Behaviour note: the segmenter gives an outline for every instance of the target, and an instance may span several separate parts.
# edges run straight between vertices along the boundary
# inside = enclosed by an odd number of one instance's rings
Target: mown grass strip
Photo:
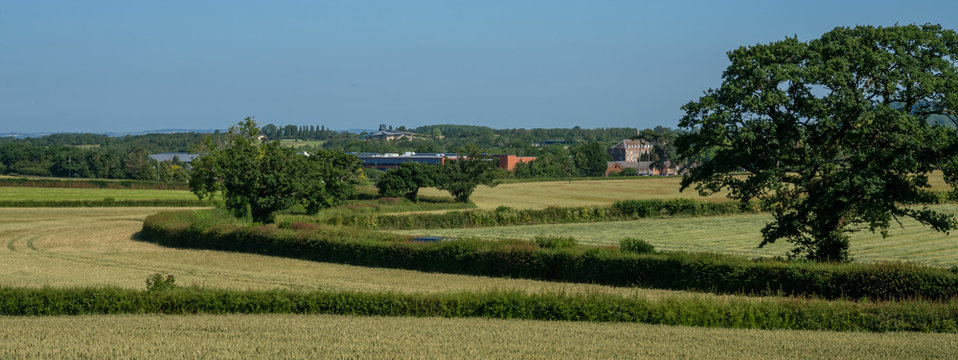
[[[0,207],[13,207],[18,208],[41,207],[213,207],[222,205],[222,201],[214,200],[182,199],[158,199],[136,200],[125,199],[117,200],[108,198],[100,200],[0,200]]]
[[[604,295],[568,295],[552,294],[530,295],[514,292],[461,293],[445,294],[415,294],[335,292],[241,291],[183,288],[152,292],[113,288],[53,289],[0,288],[0,316],[44,316],[110,314],[222,314],[237,313],[252,314],[277,313],[436,317],[462,318],[475,317],[510,319],[612,322],[634,322],[656,324],[735,328],[886,332],[891,331],[958,332],[958,303],[900,302],[861,302],[804,300],[759,302],[732,300],[721,302],[696,299],[668,299],[653,301]]]
[[[27,178],[22,177],[10,178],[0,178],[0,187],[33,187],[56,188],[125,189],[156,190],[189,190],[189,185],[186,183],[169,183],[135,180],[114,180],[92,179],[49,179]]]

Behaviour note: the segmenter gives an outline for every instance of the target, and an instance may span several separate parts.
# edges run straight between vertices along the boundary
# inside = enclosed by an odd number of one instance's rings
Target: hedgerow
[[[0,200],[0,207],[105,207],[211,207],[219,205],[223,202],[219,200],[177,199],[145,199],[137,200],[127,199],[117,200],[110,198],[105,198],[101,200]]]
[[[230,223],[229,215],[219,211],[164,212],[145,219],[141,238],[167,246],[247,252],[356,265],[438,272],[602,284],[610,285],[741,294],[774,294],[859,299],[904,299],[908,298],[947,299],[958,297],[958,275],[947,270],[900,263],[872,264],[824,264],[803,262],[759,261],[733,256],[703,253],[667,252],[639,254],[617,248],[580,246],[561,248],[543,248],[531,241],[462,239],[435,243],[409,242],[408,237],[356,228],[316,225],[291,225],[287,228],[272,226],[249,226]]]
[[[617,201],[610,207],[551,207],[543,209],[515,209],[507,207],[500,207],[493,211],[479,210],[452,212],[437,214],[410,214],[404,215],[346,214],[313,220],[322,224],[360,227],[374,229],[427,229],[485,227],[520,225],[595,222],[630,220],[647,217],[724,215],[741,212],[741,208],[737,202],[707,202],[688,199],[673,199],[669,200],[633,200]],[[758,208],[752,207],[744,211],[757,212]]]
[[[173,288],[162,291],[140,291],[112,288],[63,289],[0,288],[0,316],[47,316],[109,314],[136,314],[153,313],[170,314],[285,313],[390,316],[479,317],[511,319],[618,322],[637,322],[655,324],[735,328],[824,330],[841,331],[895,331],[958,332],[958,303],[902,302],[860,302],[782,299],[761,301],[742,299],[716,300],[699,298],[668,298],[652,300],[608,295],[527,294],[516,292],[501,292],[433,294],[366,293],[318,291],[313,292],[216,290],[193,288]]]
[[[17,178],[0,178],[0,187],[33,187],[56,188],[86,188],[109,189],[132,189],[155,190],[189,190],[188,183],[168,183],[148,181],[132,180],[97,180],[93,179],[81,180],[49,179],[25,178],[19,177]]]

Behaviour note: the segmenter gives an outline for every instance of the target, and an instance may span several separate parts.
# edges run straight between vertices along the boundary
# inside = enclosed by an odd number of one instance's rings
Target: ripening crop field
[[[507,206],[515,208],[544,208],[550,206],[568,207],[608,205],[618,200],[635,199],[658,199],[689,198],[707,201],[728,201],[724,192],[705,197],[700,196],[693,186],[680,193],[681,177],[633,177],[628,179],[614,180],[575,180],[571,183],[564,181],[552,181],[502,184],[492,188],[481,186],[477,187],[470,199],[481,209],[493,209],[499,206]],[[932,190],[943,191],[948,189],[940,172],[929,175],[929,181]],[[433,196],[449,196],[447,192],[441,191],[434,188],[423,188],[419,194]]]
[[[682,251],[699,251],[736,254],[754,257],[767,257],[784,256],[792,245],[783,240],[757,249],[762,238],[760,231],[771,218],[769,214],[744,214],[727,216],[656,218],[616,222],[512,226],[480,228],[414,230],[396,231],[404,234],[491,238],[516,238],[531,239],[539,235],[573,237],[583,244],[604,245],[616,245],[623,237],[636,237],[653,244],[657,250]],[[948,234],[935,231],[911,219],[902,219],[902,228],[893,223],[887,238],[882,238],[880,234],[863,231],[851,234],[850,256],[856,261],[867,262],[890,261],[905,261],[928,265],[948,267],[958,265],[958,234]],[[958,214],[958,205],[937,205],[930,208],[949,214]]]
[[[637,324],[510,320],[471,318],[463,319],[395,317],[365,317],[322,315],[123,315],[118,316],[22,317],[0,318],[0,358],[130,358],[153,359],[207,358],[228,359],[323,358],[379,358],[402,359],[437,358],[473,359],[490,358],[539,358],[650,359],[673,358],[708,359],[794,359],[798,358],[861,359],[958,359],[958,334],[896,333],[851,333],[722,329]]]
[[[544,208],[550,206],[570,207],[581,206],[609,205],[615,201],[629,199],[656,199],[689,198],[710,201],[721,201],[728,200],[724,195],[718,194],[703,198],[693,189],[688,189],[683,192],[679,192],[681,177],[636,177],[631,179],[615,180],[575,180],[571,183],[564,181],[537,182],[502,184],[492,188],[479,186],[470,198],[481,209],[494,209],[499,206],[507,206],[515,208]],[[419,194],[431,196],[449,196],[448,192],[440,191],[434,188],[423,188]]]
[[[958,338],[955,334],[890,333],[853,333],[719,329],[637,324],[397,317],[393,318],[320,315],[130,315],[102,316],[0,317],[0,358],[297,358],[320,357],[405,358],[789,358],[956,358]],[[0,208],[0,286],[31,287],[81,287],[116,286],[144,290],[146,277],[154,272],[176,275],[176,285],[234,289],[272,289],[423,293],[502,290],[562,294],[599,293],[649,299],[701,298],[719,302],[746,299],[750,301],[793,301],[797,299],[725,295],[443,274],[341,265],[231,252],[173,249],[135,240],[143,218],[163,208]]]
[[[29,187],[0,187],[0,200],[17,201],[29,200],[44,201],[87,200],[102,200],[106,198],[112,198],[116,200],[152,200],[156,199],[167,200],[194,200],[198,199],[192,192],[183,190],[159,190],[125,189],[53,188]]]
[[[419,272],[407,270],[363,267],[221,251],[175,249],[135,240],[135,234],[142,228],[142,219],[158,211],[182,209],[142,208],[0,208],[0,286],[27,287],[66,287],[113,286],[145,290],[145,278],[156,272],[175,275],[177,285],[240,290],[261,290],[274,289],[420,293],[505,290],[532,293],[604,293],[647,298],[674,297],[706,297],[718,299],[724,296],[675,291],[622,288],[607,286]]]

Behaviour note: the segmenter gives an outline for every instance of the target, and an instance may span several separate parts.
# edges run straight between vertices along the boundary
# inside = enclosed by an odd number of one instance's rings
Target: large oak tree
[[[714,156],[692,168],[682,183],[682,190],[694,184],[701,193],[711,193],[727,188],[731,197],[744,203],[759,198],[771,211],[774,220],[762,230],[764,245],[783,238],[795,244],[792,255],[823,261],[848,260],[848,232],[867,229],[885,234],[891,222],[907,216],[942,232],[956,228],[954,218],[920,205],[936,201],[936,194],[929,189],[928,174],[941,170],[952,188],[958,179],[958,138],[955,127],[958,98],[958,34],[937,25],[910,26],[837,28],[814,40],[804,42],[791,38],[772,43],[739,48],[728,53],[730,64],[723,74],[723,84],[683,107],[686,113],[679,125],[688,132],[676,140],[679,153],[687,159],[714,152]]]

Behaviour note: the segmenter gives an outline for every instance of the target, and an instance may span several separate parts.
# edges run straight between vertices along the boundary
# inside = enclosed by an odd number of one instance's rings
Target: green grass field
[[[654,245],[658,250],[681,251],[700,251],[737,254],[755,257],[767,257],[784,256],[791,246],[788,242],[780,241],[760,249],[756,247],[761,241],[761,228],[772,219],[769,214],[744,214],[731,216],[687,217],[663,218],[616,222],[540,225],[513,226],[486,228],[413,230],[396,231],[405,234],[452,236],[457,237],[470,236],[484,238],[516,238],[531,239],[538,235],[551,236],[571,236],[583,244],[602,245],[616,245],[623,237],[637,237]],[[851,234],[851,256],[856,261],[868,262],[887,261],[905,261],[928,265],[950,267],[958,264],[958,235],[937,232],[910,219],[902,219],[903,228],[895,226],[889,229],[889,237],[883,239],[879,234],[866,231]],[[931,208],[947,213],[958,214],[958,205],[938,205]]]
[[[0,318],[0,358],[131,358],[154,359],[208,358],[225,359],[330,358],[378,358],[401,359],[439,358],[466,359],[497,358],[540,358],[651,359],[674,358],[703,359],[953,359],[958,357],[958,334],[894,333],[884,334],[720,329],[634,324],[473,319],[359,317],[324,315],[194,315],[188,316],[124,315],[120,316],[25,317]]]
[[[195,200],[196,196],[192,192],[183,190],[156,190],[122,189],[48,188],[28,187],[0,187],[0,200],[36,200],[45,201],[82,200],[102,200],[107,197],[116,200],[142,200],[165,199],[175,200],[180,199]]]
[[[312,140],[290,139],[284,139],[280,141],[280,145],[288,147],[296,148],[309,146],[310,147],[321,147],[325,141],[321,140]]]

